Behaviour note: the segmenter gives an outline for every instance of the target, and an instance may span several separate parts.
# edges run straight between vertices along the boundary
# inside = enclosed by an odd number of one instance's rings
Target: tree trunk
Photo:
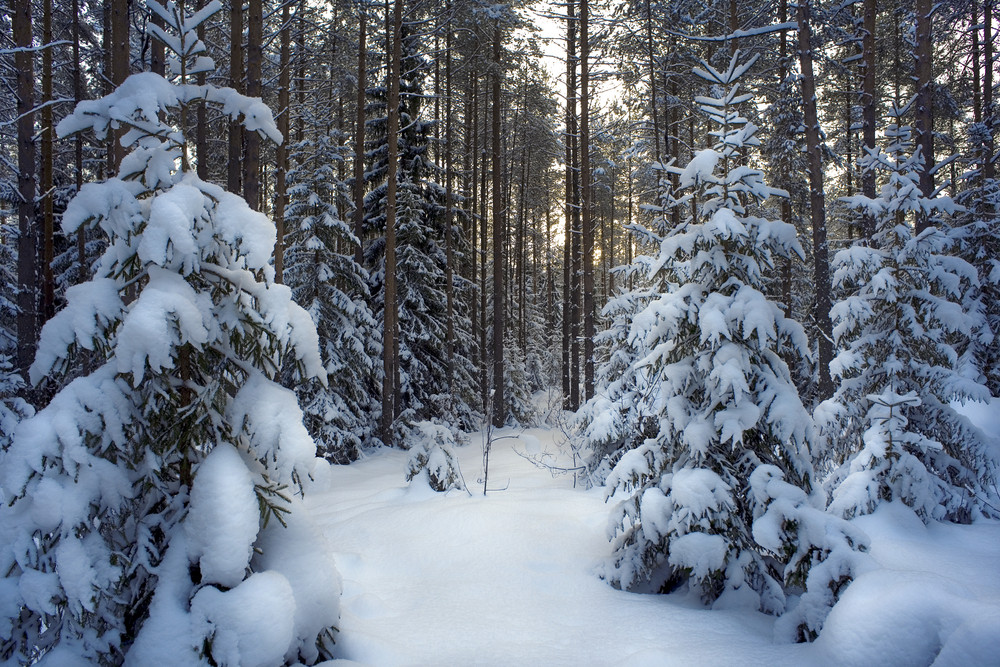
[[[195,146],[197,158],[196,172],[198,177],[204,181],[209,179],[208,170],[208,125],[206,104],[202,103],[198,105],[196,114]],[[197,27],[197,36],[200,41],[205,42],[205,23],[203,22]],[[200,87],[206,84],[207,76],[204,71],[196,75],[196,82]],[[203,9],[206,0],[197,0],[196,5],[197,9]]]
[[[363,265],[364,227],[364,188],[365,139],[366,68],[366,48],[367,8],[360,2],[358,6],[359,22],[358,53],[357,62],[356,123],[354,150],[354,221],[355,234],[358,242],[355,251],[355,260],[358,265]]]
[[[586,401],[594,396],[595,375],[594,362],[595,310],[594,295],[594,226],[593,219],[590,165],[589,106],[589,69],[588,0],[580,0],[580,40],[581,64],[580,91],[581,95],[580,148],[582,207],[583,281],[584,388]]]
[[[933,142],[933,87],[931,29],[932,0],[915,0],[916,26],[916,43],[915,50],[917,89],[915,121],[916,137],[923,161],[919,174],[919,184],[922,195],[927,198],[932,197],[934,192],[934,176],[933,171],[935,164]],[[917,216],[916,232],[919,233],[931,225],[928,214],[922,213]]]
[[[831,301],[831,290],[825,210],[825,196],[823,180],[822,148],[821,144],[811,46],[810,7],[808,1],[798,4],[799,56],[805,127],[809,165],[810,205],[813,231],[814,271],[814,316],[818,330],[818,399],[823,400],[832,395],[833,388],[829,364],[832,360],[832,326],[830,317]]]
[[[230,87],[241,94],[244,90],[243,83],[244,68],[243,61],[243,36],[242,27],[243,21],[242,0],[231,0],[230,29]],[[228,147],[227,190],[237,194],[242,193],[241,168],[243,157],[243,126],[237,119],[229,122]]]
[[[263,0],[248,0],[247,73],[246,94],[250,97],[262,97],[263,19]],[[261,180],[260,176],[261,166],[260,155],[261,137],[257,131],[245,132],[245,143],[246,151],[243,163],[243,173],[244,197],[251,208],[259,211],[261,207]]]
[[[46,321],[55,314],[55,288],[52,264],[54,256],[54,126],[51,102],[53,98],[52,46],[42,49],[42,106],[41,113],[41,192],[43,212],[42,301],[41,313],[42,321]],[[52,23],[52,0],[43,0],[43,30],[42,43],[47,46],[53,42]]]
[[[493,196],[493,393],[492,401],[493,411],[492,417],[493,424],[498,427],[503,426],[506,420],[506,413],[504,391],[504,290],[503,279],[504,261],[503,246],[506,235],[505,208],[502,200],[501,131],[501,81],[502,77],[501,56],[501,29],[498,21],[494,27],[492,101],[493,111],[492,146]]]
[[[876,130],[876,57],[875,35],[877,11],[877,0],[864,0],[863,14],[863,23],[864,35],[862,45],[863,56],[862,61],[863,76],[861,97],[863,145],[861,152],[862,158],[875,150]],[[874,200],[876,194],[876,174],[873,168],[862,168],[862,192],[864,196]],[[875,217],[867,213],[863,217],[861,235],[869,244],[875,232]]]
[[[575,374],[572,365],[572,317],[573,309],[570,302],[573,297],[573,237],[574,163],[573,139],[576,111],[576,29],[574,0],[569,0],[567,7],[567,79],[566,108],[565,211],[564,234],[564,264],[562,348],[562,386],[565,409],[576,410],[571,397]]]
[[[452,151],[452,50],[451,5],[450,0],[447,5],[448,24],[446,28],[445,103],[445,132],[444,155],[446,178],[446,204],[445,227],[446,262],[446,340],[447,382],[449,393],[449,409],[453,401],[452,396],[454,369],[454,288],[453,215],[454,207]]]
[[[82,84],[82,76],[80,54],[80,21],[74,20],[72,23],[73,45],[72,49],[74,66],[73,74],[74,106],[83,99]],[[77,231],[77,240],[78,282],[83,282],[87,273],[86,250],[86,233],[85,226],[81,225]],[[83,142],[82,133],[77,133],[74,139],[75,165],[74,173],[75,177],[75,191],[79,192],[82,188],[83,180]],[[72,5],[73,16],[79,16],[79,0],[73,0]]]
[[[290,84],[290,56],[291,46],[290,23],[290,3],[285,2],[282,9],[282,26],[280,34],[280,63],[278,113],[279,113],[278,128],[283,138],[276,151],[276,182],[275,186],[276,196],[274,219],[276,227],[276,237],[274,251],[275,283],[283,283],[285,219],[285,210],[287,203],[287,181],[289,132],[290,128],[290,108],[289,104]]]
[[[986,181],[992,180],[995,174],[993,133],[995,128],[995,115],[993,105],[993,51],[993,43],[992,20],[993,14],[993,0],[985,0],[984,7],[984,32],[983,47],[984,69],[983,94],[983,119],[988,129],[987,159],[983,170]]]
[[[395,0],[392,23],[392,54],[389,75],[389,90],[387,102],[388,126],[388,164],[386,206],[383,352],[382,425],[382,443],[390,447],[393,443],[392,428],[396,411],[395,398],[395,389],[398,367],[396,332],[397,305],[396,300],[396,244],[395,233],[398,147],[401,52],[401,39],[403,0]]]
[[[645,25],[647,56],[650,81],[651,115],[653,123],[654,157],[656,162],[660,162],[661,158],[660,145],[660,135],[657,108],[657,98],[656,73],[652,32],[652,21],[650,0],[645,0]],[[573,22],[573,0],[569,0],[569,22]]]
[[[470,148],[466,160],[471,164],[465,171],[470,180],[466,193],[471,228],[470,241],[470,280],[473,286],[479,286],[479,276],[478,248],[480,229],[477,191],[479,171],[479,114],[478,79],[474,70],[470,68],[468,78],[468,85],[471,92],[471,100],[467,102],[466,131],[466,146]],[[479,344],[480,334],[479,302],[473,290],[470,312],[473,342],[473,366],[480,369],[485,351]],[[480,387],[480,395],[484,396],[485,389]]]
[[[17,136],[18,152],[19,224],[17,278],[18,283],[17,306],[17,358],[19,370],[24,378],[28,378],[28,370],[33,360],[36,341],[36,266],[35,225],[36,171],[34,141],[34,71],[33,64],[31,6],[30,0],[11,0],[13,30],[16,49],[15,62],[17,82]]]
[[[121,85],[129,75],[129,58],[130,54],[129,43],[129,17],[128,0],[111,0],[111,43],[110,47],[111,59],[111,86],[112,90]],[[116,176],[126,150],[121,146],[120,139],[124,132],[124,128],[112,133],[111,158],[111,166],[112,176]]]

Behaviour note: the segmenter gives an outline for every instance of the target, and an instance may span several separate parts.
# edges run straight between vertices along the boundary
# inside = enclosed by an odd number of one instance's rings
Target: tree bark
[[[24,378],[28,378],[28,370],[34,358],[36,339],[36,263],[35,226],[36,172],[34,138],[34,71],[33,67],[31,5],[30,0],[11,0],[13,30],[16,48],[15,61],[17,84],[17,105],[18,187],[20,199],[18,211],[19,226],[17,275],[18,287],[17,299],[18,311],[16,323],[18,348],[17,353],[18,368]]]
[[[933,195],[935,186],[933,170],[935,165],[933,142],[933,87],[931,30],[932,16],[932,0],[915,0],[916,28],[916,44],[915,51],[917,86],[915,129],[923,163],[919,173],[919,184],[922,195],[929,198]],[[931,222],[927,214],[923,213],[917,215],[916,229],[918,234],[929,226]]]
[[[52,264],[54,257],[54,128],[52,108],[50,103],[53,99],[52,47],[48,46],[53,42],[52,23],[52,0],[43,0],[43,28],[42,42],[45,47],[42,52],[41,161],[41,190],[43,221],[42,296],[41,318],[43,322],[52,317],[55,311],[55,288]]]
[[[498,427],[503,426],[506,420],[506,412],[504,390],[504,286],[503,282],[504,260],[503,250],[506,233],[505,208],[503,202],[501,150],[501,90],[502,68],[501,58],[502,32],[498,20],[494,27],[492,100],[493,112],[492,143],[493,199],[493,377],[492,417],[493,424]]]
[[[283,283],[285,219],[285,210],[287,203],[287,185],[288,151],[290,124],[290,53],[291,49],[290,20],[290,3],[286,2],[282,9],[282,26],[280,34],[279,77],[278,128],[283,138],[276,151],[276,182],[275,186],[276,196],[274,219],[276,227],[276,237],[274,251],[275,283]]]
[[[366,116],[365,111],[367,78],[366,51],[367,8],[362,4],[358,3],[359,27],[357,66],[356,123],[354,150],[354,226],[357,239],[357,245],[355,249],[355,260],[358,265],[363,265],[364,227],[364,202],[365,122]]]
[[[80,22],[76,20],[72,22],[73,45],[72,49],[74,65],[73,76],[74,106],[82,100],[82,76],[80,54]],[[85,226],[81,225],[77,231],[77,239],[78,282],[83,282],[87,273],[86,250],[86,235]],[[79,192],[82,188],[83,182],[83,144],[82,133],[77,133],[74,139],[75,167],[75,191]],[[79,0],[73,0],[72,5],[73,16],[79,16]]]
[[[877,12],[877,0],[864,0],[863,13],[863,26],[864,34],[862,44],[862,67],[863,73],[861,103],[862,109],[862,134],[863,146],[861,150],[861,158],[875,150],[876,130],[876,64],[875,35]],[[871,168],[862,168],[862,192],[864,196],[874,200],[876,194],[876,177],[875,170]],[[867,213],[862,218],[861,236],[870,243],[875,231],[875,217]]]
[[[248,0],[247,65],[246,94],[250,97],[262,97],[263,17],[263,0]],[[260,176],[261,166],[260,156],[261,136],[255,131],[245,132],[245,156],[243,162],[243,195],[252,210],[261,210],[261,180]]]
[[[810,205],[811,211],[814,260],[814,316],[817,328],[818,366],[817,390],[819,400],[823,400],[832,395],[833,388],[829,365],[832,360],[832,325],[830,317],[831,301],[831,284],[829,267],[822,157],[811,44],[810,2],[800,2],[797,10],[799,34],[799,56],[805,127],[809,165]]]
[[[401,46],[403,0],[395,0],[392,21],[392,54],[389,75],[389,90],[387,102],[388,128],[388,164],[386,206],[383,351],[382,428],[383,445],[393,445],[392,429],[397,407],[395,403],[395,389],[398,362],[396,336],[397,305],[396,300],[396,244],[395,233],[398,147]]]
[[[659,123],[657,109],[657,98],[656,73],[652,32],[652,16],[650,0],[645,0],[645,22],[646,44],[650,82],[651,110],[651,115],[653,123],[654,157],[656,162],[661,162]],[[573,0],[569,0],[569,22],[573,21]]]
[[[564,252],[563,318],[562,337],[562,386],[565,409],[576,410],[572,397],[575,376],[571,351],[573,343],[572,319],[574,308],[570,305],[573,298],[573,265],[574,261],[573,244],[573,203],[575,199],[575,166],[573,146],[576,112],[576,41],[575,0],[569,0],[567,7],[567,58],[566,131]]]
[[[129,61],[130,52],[129,45],[129,17],[128,0],[111,0],[111,42],[110,46],[111,60],[111,86],[112,90],[121,85],[129,75],[130,66]],[[111,149],[111,174],[116,176],[126,150],[121,144],[120,139],[124,132],[124,128],[113,134]]]
[[[595,310],[594,293],[594,225],[593,221],[590,161],[589,98],[589,42],[588,25],[589,13],[588,0],[580,0],[580,50],[581,56],[580,73],[581,112],[580,129],[580,151],[582,206],[583,282],[583,309],[584,373],[585,401],[594,396],[595,373],[594,362]]]
[[[231,0],[230,29],[230,87],[241,94],[244,90],[243,83],[244,70],[243,59],[243,21],[242,0]],[[237,194],[242,192],[241,170],[243,147],[243,126],[237,119],[229,122],[228,147],[227,190]]]
[[[208,181],[208,166],[209,162],[208,153],[208,128],[207,109],[205,103],[200,103],[197,108],[196,114],[195,147],[197,159],[196,174],[202,181]],[[203,22],[197,28],[197,38],[204,43],[205,39],[205,23]],[[196,82],[200,87],[206,84],[207,76],[204,71],[196,75]],[[206,0],[197,0],[196,5],[197,9],[203,9]]]
[[[453,236],[454,214],[452,131],[452,48],[451,5],[450,0],[447,4],[445,84],[445,130],[444,155],[446,179],[445,242],[446,250],[446,340],[447,380],[449,395],[448,403],[450,408],[452,401],[452,393],[454,377],[454,340],[455,336],[454,315],[454,248]]]
[[[984,32],[983,47],[984,67],[983,96],[983,120],[987,125],[988,131],[987,159],[984,165],[984,178],[988,181],[993,179],[995,173],[993,133],[995,128],[995,115],[993,105],[993,76],[994,58],[992,22],[993,14],[993,0],[984,0]]]

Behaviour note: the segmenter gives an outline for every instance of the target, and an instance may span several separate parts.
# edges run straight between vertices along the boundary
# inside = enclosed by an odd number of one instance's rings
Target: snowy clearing
[[[819,640],[813,645],[776,644],[773,639],[774,617],[742,611],[712,611],[681,595],[646,595],[617,591],[595,575],[598,564],[611,554],[606,532],[609,510],[601,489],[573,489],[572,476],[553,477],[514,453],[539,446],[555,452],[558,431],[535,429],[494,443],[490,464],[490,487],[504,488],[482,496],[481,434],[457,451],[472,496],[459,490],[437,495],[417,479],[411,487],[404,482],[408,453],[383,450],[349,466],[332,466],[318,478],[306,500],[332,545],[344,580],[339,656],[366,665],[779,665],[843,665],[988,664],[1000,654],[1000,522],[981,522],[971,526],[924,524],[907,508],[893,503],[855,522],[871,536],[874,568],[858,577],[833,611]]]

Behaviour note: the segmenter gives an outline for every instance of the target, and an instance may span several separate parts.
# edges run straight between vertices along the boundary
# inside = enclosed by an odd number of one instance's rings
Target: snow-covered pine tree
[[[848,295],[833,308],[836,341],[841,350],[831,367],[840,384],[833,398],[821,406],[823,427],[833,458],[842,464],[826,483],[832,492],[831,510],[847,518],[872,511],[882,500],[901,500],[925,519],[965,520],[996,505],[995,492],[996,457],[982,433],[951,407],[952,401],[989,399],[989,391],[961,367],[960,347],[985,330],[981,312],[968,309],[967,293],[979,285],[975,267],[951,252],[952,243],[940,224],[956,207],[948,196],[923,197],[918,182],[920,151],[912,146],[910,128],[899,122],[906,109],[893,108],[894,121],[886,130],[887,148],[864,156],[870,167],[884,172],[886,181],[875,200],[859,195],[846,200],[852,207],[875,218],[876,230],[871,246],[857,245],[836,254],[835,285]],[[927,215],[933,223],[918,236],[913,227],[917,215]]]
[[[305,414],[306,428],[317,442],[318,452],[333,463],[346,463],[357,459],[361,448],[376,439],[379,411],[378,392],[381,385],[381,347],[375,319],[368,305],[370,298],[367,271],[355,262],[353,252],[358,240],[340,212],[348,203],[345,185],[337,180],[336,166],[343,158],[343,149],[334,129],[297,144],[291,157],[295,166],[288,174],[289,204],[285,211],[287,238],[285,281],[292,289],[294,299],[308,310],[317,328],[322,358],[328,375],[339,379],[327,386],[316,380],[294,384]]]
[[[328,655],[339,613],[339,578],[320,535],[310,524],[295,491],[315,463],[315,446],[304,428],[294,394],[273,382],[286,355],[294,356],[305,377],[323,376],[314,325],[286,286],[276,285],[269,262],[275,239],[274,225],[238,196],[199,179],[191,167],[183,130],[194,106],[207,103],[253,132],[281,141],[267,106],[232,90],[189,83],[191,75],[213,67],[194,31],[222,5],[216,1],[186,17],[174,3],[146,2],[166,26],[148,28],[173,54],[170,79],[153,73],[135,74],[105,98],[81,103],[57,128],[62,136],[91,129],[100,137],[121,127],[123,145],[132,147],[116,179],[85,185],[63,216],[63,230],[70,234],[83,224],[96,224],[110,241],[90,281],[67,289],[67,306],[45,326],[30,379],[36,383],[65,367],[83,349],[98,361],[96,371],[71,381],[39,414],[20,423],[0,465],[0,482],[6,502],[0,512],[0,601],[0,657],[15,662],[158,664],[167,658],[188,665],[312,663]]]
[[[632,365],[648,374],[648,391],[637,398],[647,404],[640,409],[657,420],[649,439],[623,455],[606,481],[608,495],[617,499],[610,526],[614,552],[604,576],[623,588],[645,583],[652,590],[668,591],[682,586],[715,607],[746,606],[780,614],[786,607],[786,591],[806,590],[799,605],[803,612],[789,618],[790,636],[805,640],[816,636],[840,589],[851,579],[866,539],[842,520],[822,512],[824,498],[814,490],[810,450],[814,426],[798,395],[783,356],[808,354],[804,331],[760,291],[777,258],[800,252],[793,226],[750,215],[748,206],[776,193],[764,183],[761,172],[742,163],[740,152],[757,145],[756,128],[735,110],[753,96],[739,94],[737,81],[757,59],[742,61],[738,50],[723,72],[703,62],[694,72],[714,85],[715,95],[696,99],[714,126],[715,147],[699,151],[685,168],[667,167],[687,193],[670,203],[694,213],[664,235],[649,275],[655,284],[669,286],[633,318],[628,340],[634,351],[645,351]]]
[[[447,316],[445,226],[446,191],[435,179],[442,171],[428,158],[430,123],[421,112],[423,78],[429,64],[420,52],[420,35],[416,25],[404,22],[402,44],[402,79],[400,83],[400,129],[398,141],[396,228],[396,271],[399,335],[399,427],[438,417],[467,430],[477,427],[475,383],[471,361],[471,324],[466,305],[473,286],[456,271],[453,276],[455,286],[454,341],[450,383],[447,353]],[[387,154],[386,147],[385,88],[374,88],[370,90],[372,119],[367,122],[372,170],[366,175],[374,186],[365,199],[365,224],[376,236],[364,251],[373,283],[374,311],[380,322],[384,312],[384,269]],[[458,265],[467,245],[458,219],[452,229],[454,260]]]

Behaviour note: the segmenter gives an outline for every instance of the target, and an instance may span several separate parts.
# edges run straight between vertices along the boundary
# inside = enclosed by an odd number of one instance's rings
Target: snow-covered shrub
[[[754,61],[740,63],[738,53],[724,72],[705,64],[694,72],[718,86],[716,96],[698,98],[708,117],[720,127],[711,133],[719,143],[696,154],[686,168],[665,167],[677,175],[685,196],[666,198],[667,205],[694,212],[676,228],[664,230],[657,257],[647,259],[651,283],[662,291],[638,302],[641,307],[632,317],[627,339],[630,349],[629,372],[636,374],[638,391],[617,392],[618,399],[639,404],[626,409],[648,421],[645,439],[623,454],[607,479],[607,495],[618,500],[609,526],[614,552],[604,575],[622,588],[644,585],[660,591],[684,586],[715,607],[744,606],[779,614],[786,608],[786,593],[797,593],[791,573],[802,579],[834,551],[812,537],[826,526],[836,533],[844,527],[799,512],[810,524],[797,531],[785,527],[781,541],[758,541],[753,522],[768,511],[762,490],[754,488],[755,475],[778,476],[788,488],[796,490],[796,501],[821,513],[824,499],[814,489],[810,447],[815,436],[812,419],[802,404],[784,359],[808,356],[808,343],[800,325],[784,316],[781,307],[763,294],[766,276],[778,259],[801,253],[793,226],[751,215],[746,207],[776,193],[764,183],[761,172],[743,164],[737,152],[757,145],[754,127],[735,110],[752,96],[738,94],[736,82]],[[811,630],[820,627],[822,613],[808,619]],[[861,540],[841,539],[852,549],[861,547]],[[776,498],[791,497],[785,489]]]
[[[446,426],[429,421],[415,423],[410,431],[410,458],[408,463],[407,480],[421,479],[435,491],[442,492],[452,489],[465,489],[458,462],[454,450],[457,445],[455,436],[451,429]]]
[[[865,156],[873,167],[886,173],[887,179],[877,199],[854,196],[847,203],[876,219],[876,232],[870,246],[858,245],[839,252],[835,258],[834,285],[848,295],[833,306],[834,336],[841,350],[830,366],[840,385],[833,398],[822,407],[823,427],[832,459],[841,464],[827,482],[832,494],[832,509],[847,518],[872,511],[881,500],[902,500],[925,519],[965,519],[996,506],[994,483],[998,460],[983,434],[950,406],[952,401],[989,400],[990,393],[973,372],[962,364],[965,342],[986,332],[982,314],[966,296],[980,284],[975,267],[951,253],[952,241],[938,223],[956,208],[949,197],[924,198],[918,185],[919,148],[911,152],[910,128],[894,124],[887,129],[888,149]],[[933,224],[917,235],[907,216],[929,216]]]
[[[85,186],[66,209],[62,227],[68,234],[85,224],[97,226],[109,240],[91,281],[67,289],[67,307],[45,325],[30,378],[34,384],[66,367],[85,349],[97,370],[69,382],[36,417],[21,422],[0,464],[0,482],[7,504],[0,511],[4,539],[0,544],[0,658],[25,664],[47,656],[99,663],[262,664],[311,662],[328,655],[338,611],[339,583],[330,565],[302,567],[297,551],[318,547],[292,511],[299,484],[315,464],[315,447],[303,426],[295,395],[274,382],[285,357],[293,358],[305,377],[323,377],[315,329],[307,312],[295,304],[287,287],[275,284],[270,259],[275,240],[274,224],[238,196],[199,179],[190,165],[181,120],[197,104],[209,104],[251,130],[281,141],[267,107],[232,90],[188,83],[188,76],[213,67],[195,33],[198,24],[222,7],[216,0],[187,17],[173,4],[146,3],[168,28],[148,27],[174,54],[171,79],[152,73],[134,74],[106,98],[81,103],[57,128],[62,136],[91,129],[100,137],[121,127],[123,145],[133,147],[116,178]],[[309,619],[297,612],[300,605],[312,610]],[[317,575],[306,582],[304,572],[315,567]]]

